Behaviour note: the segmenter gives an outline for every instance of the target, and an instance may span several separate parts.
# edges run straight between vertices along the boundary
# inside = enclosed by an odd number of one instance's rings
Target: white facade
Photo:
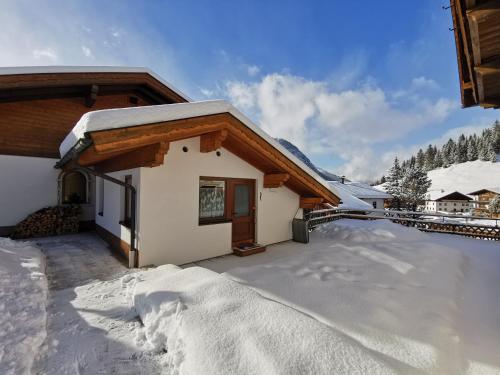
[[[137,247],[139,251],[139,266],[168,263],[181,264],[227,254],[232,252],[232,222],[203,225],[199,225],[199,181],[201,176],[214,177],[254,179],[256,188],[255,194],[256,212],[256,241],[263,246],[292,239],[292,218],[302,215],[299,206],[300,196],[285,187],[271,189],[263,188],[264,173],[223,148],[218,157],[216,152],[200,153],[199,148],[201,138],[197,137],[171,143],[162,166],[151,168],[141,168],[111,173],[111,176],[123,180],[125,175],[132,175],[132,183],[138,190],[137,209]],[[96,223],[129,244],[130,231],[118,222],[123,218],[124,189],[115,184],[104,182],[104,202],[102,215],[96,214]],[[97,185],[97,212],[100,204],[100,181]],[[187,147],[188,151],[184,152],[182,147]]]
[[[0,227],[6,227],[13,226],[30,214],[46,206],[56,205],[58,201],[58,176],[60,171],[53,168],[58,159],[19,156],[0,155]]]
[[[0,190],[0,227],[9,228],[14,226],[29,215],[42,208],[61,204],[61,187],[63,171],[53,168],[58,159],[4,155],[0,155],[0,173],[1,177]],[[85,176],[87,181],[87,202],[80,205],[82,209],[81,221],[89,221],[94,219],[94,180],[92,176]]]
[[[429,212],[434,212],[457,213],[469,213],[472,206],[472,202],[461,200],[445,200],[435,201],[427,200],[425,206],[425,210]]]

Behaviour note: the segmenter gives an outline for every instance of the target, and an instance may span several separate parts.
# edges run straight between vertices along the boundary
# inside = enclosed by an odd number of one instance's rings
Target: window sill
[[[225,219],[211,220],[200,220],[199,222],[199,226],[201,226],[217,224],[229,223],[233,220],[224,218]]]

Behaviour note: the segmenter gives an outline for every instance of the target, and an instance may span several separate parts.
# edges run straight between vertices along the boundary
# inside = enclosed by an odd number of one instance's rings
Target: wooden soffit
[[[146,72],[84,72],[80,73],[70,72],[63,72],[59,73],[31,73],[0,75],[0,102],[8,102],[24,100],[33,100],[47,98],[57,98],[83,96],[87,96],[90,89],[89,100],[92,100],[92,95],[112,95],[126,93],[134,94],[143,98],[153,104],[165,104],[186,102],[187,100],[151,75]]]
[[[93,144],[78,156],[78,164],[86,166],[94,166],[106,171],[138,167],[153,167],[153,151],[147,148],[153,145],[164,144],[175,141],[200,136],[200,152],[210,152],[223,147],[263,172],[265,176],[265,186],[286,186],[303,197],[321,199],[321,202],[338,204],[340,199],[322,184],[249,128],[229,113],[218,114],[144,125],[90,132],[88,136]]]
[[[479,105],[485,108],[500,108],[500,0],[452,0],[450,3],[453,20],[460,81],[462,103],[464,107]]]

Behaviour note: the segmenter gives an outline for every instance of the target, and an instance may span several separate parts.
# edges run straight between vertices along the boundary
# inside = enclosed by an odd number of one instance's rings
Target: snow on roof
[[[206,101],[135,107],[115,109],[110,109],[88,112],[82,116],[75,126],[62,142],[59,149],[62,158],[73,146],[89,132],[145,125],[155,123],[225,113],[229,113],[289,159],[318,182],[337,196],[342,197],[337,190],[275,140],[228,102],[223,100]]]
[[[334,186],[338,190],[344,190],[350,194],[357,198],[364,199],[392,199],[392,195],[389,194],[383,191],[381,191],[367,184],[359,182],[348,182],[346,181],[343,183],[339,181],[329,181],[330,184]]]
[[[342,189],[335,184],[334,185],[334,181],[328,181],[331,187],[336,190],[336,195],[340,198],[342,202],[339,206],[339,208],[343,208],[360,209],[362,210],[374,208],[369,204],[356,197],[350,193],[347,189]]]
[[[442,199],[454,194],[458,194],[469,200],[471,200],[471,198],[464,194],[460,192],[456,191],[433,190],[432,190],[426,193],[426,199],[429,200],[434,201]],[[457,200],[455,199],[449,199],[452,200]]]
[[[65,73],[144,73],[148,74],[186,100],[191,102],[191,99],[175,87],[175,86],[168,82],[151,70],[145,67],[133,67],[111,66],[19,66],[17,67],[0,67],[0,75],[36,74]]]
[[[470,195],[475,195],[479,194],[484,191],[488,191],[493,192],[499,194],[500,194],[500,187],[495,187],[491,188],[486,188],[480,189],[476,191],[467,194]]]

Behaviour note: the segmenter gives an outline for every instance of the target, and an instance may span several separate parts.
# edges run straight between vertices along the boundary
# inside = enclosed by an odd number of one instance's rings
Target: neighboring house
[[[0,174],[10,182],[1,186],[2,211],[0,225],[6,231],[29,213],[44,206],[68,202],[81,203],[88,208],[83,219],[94,221],[98,233],[138,265],[172,263],[181,264],[230,253],[235,245],[258,243],[265,245],[292,239],[291,222],[294,217],[300,217],[303,209],[312,209],[327,204],[337,206],[340,201],[335,189],[276,142],[235,108],[224,101],[193,102],[149,71],[142,69],[90,68],[48,68],[0,70],[0,129],[7,136],[0,141]]]
[[[475,215],[485,215],[489,216],[490,214],[488,209],[488,205],[491,200],[495,197],[500,195],[500,187],[491,188],[483,189],[472,192],[467,194],[473,196],[472,206]]]
[[[425,211],[430,212],[459,213],[469,213],[471,209],[472,205],[471,204],[472,198],[468,196],[457,191],[451,192],[446,192],[442,190],[437,191],[429,191],[426,195],[425,207]]]
[[[379,190],[369,185],[360,182],[356,182],[346,181],[343,177],[341,181],[329,181],[330,185],[332,186],[339,192],[343,191],[367,203],[373,209],[384,209],[387,202],[394,198],[389,194]]]

